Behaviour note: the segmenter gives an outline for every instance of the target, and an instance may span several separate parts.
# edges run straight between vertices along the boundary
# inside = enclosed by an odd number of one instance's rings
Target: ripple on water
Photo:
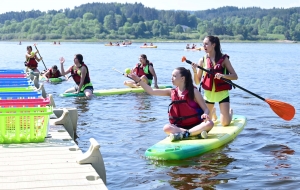
[[[172,162],[162,161],[151,161],[144,158],[144,151],[149,147],[165,137],[161,127],[168,122],[167,109],[170,102],[170,97],[153,97],[144,93],[97,97],[89,101],[81,98],[64,98],[59,96],[64,90],[75,85],[72,80],[55,85],[45,82],[45,87],[48,93],[53,93],[57,107],[77,107],[79,116],[78,121],[77,141],[80,148],[85,152],[90,145],[89,138],[93,137],[99,142],[107,173],[108,189],[118,190],[149,189],[281,189],[298,189],[300,162],[299,132],[300,114],[300,100],[297,96],[298,83],[300,75],[291,75],[299,66],[296,56],[282,56],[283,54],[298,55],[299,44],[259,43],[222,43],[223,50],[230,55],[230,60],[240,78],[235,83],[265,98],[270,98],[290,103],[296,107],[296,113],[295,118],[289,122],[284,121],[273,112],[267,103],[237,88],[231,91],[230,102],[235,114],[245,115],[248,120],[244,130],[231,142],[227,145],[202,155],[181,161]],[[158,84],[169,84],[171,79],[171,73],[174,68],[181,66],[190,67],[180,61],[182,56],[179,52],[186,54],[189,60],[197,61],[205,54],[201,52],[183,52],[184,43],[160,43],[158,49],[141,49],[138,44],[134,44],[130,47],[119,49],[108,48],[99,43],[69,43],[65,42],[58,52],[56,47],[39,41],[39,48],[48,67],[54,64],[58,64],[58,58],[63,55],[66,59],[66,67],[72,65],[72,60],[75,53],[83,53],[85,63],[89,66],[90,76],[96,90],[100,89],[123,88],[123,82],[126,78],[112,70],[112,66],[122,71],[135,65],[140,54],[145,53],[154,66],[158,79]],[[2,56],[1,68],[19,68],[21,63],[16,60],[24,60],[25,45],[16,47],[15,43],[5,42],[0,42]],[[11,59],[11,52],[15,52],[15,60]],[[218,115],[219,110],[216,103]]]

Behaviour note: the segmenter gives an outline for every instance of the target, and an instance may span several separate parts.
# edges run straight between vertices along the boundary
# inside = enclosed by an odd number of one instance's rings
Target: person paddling
[[[146,55],[142,53],[139,59],[140,63],[136,64],[135,68],[132,69],[130,73],[134,73],[138,75],[144,82],[150,86],[152,85],[152,81],[154,78],[154,86],[155,88],[159,88],[157,82],[157,77],[152,63],[148,60]],[[135,83],[134,81],[124,81],[124,85],[129,86],[127,87],[135,88],[140,86],[139,83]]]
[[[209,109],[213,120],[217,119],[214,106],[215,103],[219,103],[220,111],[220,121],[223,126],[229,125],[232,119],[233,111],[230,107],[229,89],[230,91],[233,86],[220,79],[223,78],[237,81],[238,77],[231,63],[227,54],[223,54],[222,52],[219,38],[214,36],[208,36],[203,39],[203,44],[206,55],[200,59],[198,64],[192,63],[192,67],[194,71],[194,80],[196,84],[199,84],[202,79],[201,85],[204,90],[204,98]],[[212,70],[216,75],[212,75],[204,72],[200,69],[197,70],[197,66],[203,67],[208,70]],[[204,77],[202,78],[202,72]]]
[[[27,46],[27,52],[25,56],[26,60],[25,62],[25,66],[32,70],[34,72],[41,72],[36,68],[38,67],[38,63],[36,62],[38,62],[43,59],[41,58],[43,57],[38,58],[37,56],[38,52],[38,50],[35,52],[32,51],[32,46]]]
[[[129,75],[133,80],[140,84],[145,91],[151,95],[164,96],[170,96],[172,100],[170,106],[169,115],[169,119],[170,123],[166,124],[163,128],[164,132],[168,134],[170,141],[174,141],[188,138],[190,136],[196,136],[200,135],[201,138],[207,138],[207,132],[211,130],[214,124],[210,119],[209,114],[209,110],[205,103],[205,102],[199,91],[194,87],[191,74],[189,70],[183,67],[179,67],[172,71],[172,84],[177,87],[174,89],[167,88],[165,89],[153,89],[149,86],[139,77],[134,73]]]
[[[61,73],[62,75],[66,75],[70,73],[73,79],[77,86],[74,87],[76,88],[71,88],[65,91],[65,93],[78,93],[83,92],[88,99],[91,99],[93,95],[93,86],[90,79],[89,72],[87,65],[83,62],[83,56],[80,54],[76,54],[74,57],[74,65],[70,66],[68,70],[66,72],[64,69],[64,64],[65,60],[62,56],[60,59],[61,69]]]
[[[51,78],[58,78],[62,76],[63,76],[59,70],[58,71],[57,65],[53,65],[52,68],[48,69],[43,75],[44,77],[48,79]]]

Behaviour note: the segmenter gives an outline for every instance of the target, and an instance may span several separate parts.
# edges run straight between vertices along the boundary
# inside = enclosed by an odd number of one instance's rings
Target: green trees
[[[227,39],[250,40],[261,40],[276,39],[276,36],[280,36],[285,39],[292,40],[300,40],[299,32],[300,30],[300,8],[280,9],[261,9],[257,7],[245,8],[240,9],[236,7],[222,7],[222,8],[191,12],[187,11],[161,10],[145,7],[140,3],[129,4],[111,3],[87,3],[72,9],[58,10],[52,10],[46,12],[36,11],[9,12],[4,14],[0,14],[0,40],[21,39],[99,39],[149,38],[188,39],[197,39],[207,35],[217,35],[221,38]]]

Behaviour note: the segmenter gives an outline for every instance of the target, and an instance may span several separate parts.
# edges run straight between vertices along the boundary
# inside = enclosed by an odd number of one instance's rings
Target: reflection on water
[[[150,163],[155,165],[158,167],[170,167],[170,170],[166,173],[172,178],[168,180],[168,183],[176,189],[183,189],[181,190],[190,189],[197,189],[200,187],[204,189],[215,189],[217,184],[226,183],[231,179],[235,179],[237,177],[231,177],[226,175],[228,171],[226,167],[236,159],[230,158],[223,152],[221,148],[212,151],[201,156],[183,160],[163,161],[149,161]]]
[[[292,177],[288,176],[284,176],[287,175],[283,172],[282,171],[281,173],[282,169],[287,169],[291,167],[293,167],[292,166],[289,161],[289,157],[295,154],[295,151],[287,146],[285,145],[271,144],[273,145],[268,145],[258,150],[258,151],[268,155],[270,155],[273,157],[272,159],[267,161],[267,164],[265,164],[266,168],[267,168],[273,171],[271,174],[274,176],[280,176],[279,180],[286,179],[292,179]]]
[[[79,110],[80,110],[80,113],[84,113],[89,111],[89,107],[88,105],[90,100],[88,100],[85,98],[77,97],[79,98],[74,98],[74,100],[72,102],[75,107]]]

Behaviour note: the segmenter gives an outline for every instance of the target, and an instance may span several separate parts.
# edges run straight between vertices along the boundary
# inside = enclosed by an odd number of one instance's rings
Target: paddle
[[[40,57],[41,58],[41,56],[36,46],[36,44],[34,44],[35,47],[38,52],[38,53]],[[45,67],[46,71],[47,69],[47,68],[43,60],[44,59],[41,59],[43,63]]]
[[[283,119],[288,121],[292,119],[294,119],[293,118],[295,114],[295,108],[291,105],[287,103],[276,100],[266,99],[244,88],[232,82],[231,80],[221,77],[221,79],[230,84],[241,89],[262,100],[268,103],[271,108],[277,115]],[[214,75],[215,74],[211,71],[203,68],[204,67],[196,66],[200,69],[210,74]],[[185,56],[182,57],[182,62],[187,62],[188,64],[192,64],[192,62],[188,60],[187,60]]]
[[[122,72],[117,70],[117,69],[114,68],[112,69],[119,73],[125,76],[126,77],[127,77],[134,81],[133,79],[126,74],[122,73]]]

